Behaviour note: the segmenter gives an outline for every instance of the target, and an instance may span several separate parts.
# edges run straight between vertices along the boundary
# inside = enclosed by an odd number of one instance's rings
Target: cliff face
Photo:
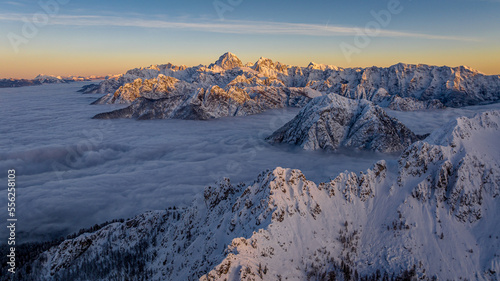
[[[302,106],[310,100],[308,93],[301,90],[281,88],[271,88],[264,86],[242,89],[235,86],[229,86],[224,89],[217,86],[212,86],[208,88],[200,88],[194,89],[186,85],[182,89],[176,88],[158,91],[155,86],[152,91],[148,92],[147,96],[154,96],[158,98],[146,98],[144,94],[136,95],[141,91],[136,91],[137,88],[125,89],[118,95],[111,97],[105,96],[97,102],[105,102],[110,99],[122,100],[132,97],[134,102],[126,108],[96,115],[94,118],[99,119],[127,118],[144,119],[176,119],[203,120],[231,116],[244,116],[259,113],[265,110],[290,106]]]
[[[362,98],[374,101],[380,99],[379,95],[381,88],[391,96],[396,95],[403,98],[412,98],[419,101],[430,101],[437,100],[446,106],[457,107],[491,101],[498,101],[500,92],[500,83],[499,76],[490,76],[484,75],[477,71],[464,66],[451,68],[425,65],[410,65],[401,63],[387,68],[374,67],[362,69],[345,69],[339,72],[332,73],[327,80],[331,86],[328,91],[339,93],[344,96],[356,99]]]
[[[259,105],[262,109],[254,108],[248,112],[259,112],[265,109],[286,106],[280,99],[295,99],[297,95],[288,94],[301,92],[304,97],[297,103],[302,104],[317,96],[335,93],[353,99],[366,99],[384,107],[402,111],[433,109],[439,109],[447,106],[458,107],[487,102],[494,102],[500,100],[500,76],[488,76],[467,67],[445,67],[399,64],[386,68],[373,67],[369,68],[341,68],[334,66],[311,63],[308,67],[289,66],[261,57],[256,63],[244,65],[234,54],[226,53],[211,65],[190,67],[167,64],[133,69],[124,74],[103,81],[98,85],[85,86],[84,93],[101,93],[106,95],[93,103],[96,104],[114,103],[131,104],[139,98],[158,100],[157,108],[165,107],[163,99],[179,95],[183,95],[185,101],[198,93],[218,87],[227,93],[226,97],[232,98],[232,93],[246,93],[252,100],[257,95],[266,95],[270,101],[274,99],[279,101],[272,105]],[[223,112],[210,112],[211,116],[231,116],[235,114],[230,109],[226,115],[226,106],[222,104]],[[157,118],[173,118],[166,114],[156,113]],[[134,106],[128,110],[146,110],[145,108]],[[121,117],[116,112],[107,117]],[[133,116],[141,115],[136,112]]]
[[[168,96],[177,96],[184,95],[185,92],[189,92],[194,90],[191,84],[178,80],[178,79],[160,74],[155,78],[143,80],[139,78],[130,83],[120,86],[116,92],[112,95],[107,95],[95,101],[93,104],[125,104],[130,103],[141,97],[152,99],[157,99]]]
[[[461,106],[490,101],[497,101],[500,97],[500,77],[496,75],[486,75],[465,66],[455,67],[404,64],[400,63],[387,68],[378,67],[362,68],[340,68],[335,66],[323,65],[312,63],[307,67],[290,66],[279,63],[266,58],[261,58],[254,64],[249,67],[244,66],[234,54],[226,53],[210,66],[201,66],[192,67],[167,65],[155,65],[145,68],[138,68],[127,71],[127,73],[102,81],[99,86],[88,88],[87,92],[107,94],[113,93],[126,83],[132,83],[137,79],[145,80],[155,78],[162,74],[189,83],[204,85],[208,84],[217,85],[223,88],[240,76],[244,76],[253,80],[252,86],[260,85],[266,79],[276,80],[278,85],[289,87],[308,87],[324,93],[337,93],[353,99],[366,99],[377,102],[382,98],[389,98],[394,95],[403,98],[412,98],[418,101],[428,101],[437,100],[447,106]]]
[[[243,66],[243,64],[239,58],[235,55],[229,52],[223,54],[215,63],[209,66],[209,68],[217,68],[217,67],[224,70],[228,70]]]
[[[416,135],[397,120],[388,116],[380,107],[366,100],[351,100],[335,94],[315,98],[301,110],[295,118],[273,133],[267,140],[273,143],[286,143],[298,145],[307,150],[314,150],[318,149],[335,150],[341,147],[346,147],[384,152],[390,152],[401,151],[412,143],[422,138]]]
[[[126,277],[131,280],[242,280],[297,280],[337,278],[392,276],[447,279],[492,280],[500,278],[500,230],[498,224],[500,185],[500,155],[497,145],[500,134],[500,111],[490,111],[472,118],[459,118],[426,138],[411,145],[404,151],[396,164],[380,161],[367,171],[341,173],[328,182],[317,184],[308,180],[299,170],[279,168],[261,173],[253,183],[236,185],[225,179],[205,189],[189,208],[149,212],[123,222],[117,222],[64,241],[44,252],[34,261],[20,270],[25,281],[35,276],[37,280],[114,280]]]

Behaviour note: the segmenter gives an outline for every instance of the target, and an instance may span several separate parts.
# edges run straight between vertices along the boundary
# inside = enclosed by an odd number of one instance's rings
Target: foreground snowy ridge
[[[384,152],[392,152],[401,151],[414,142],[425,137],[416,135],[397,120],[388,116],[382,108],[366,100],[353,100],[334,94],[315,98],[302,109],[295,118],[273,133],[267,140],[273,143],[283,143],[296,144],[307,150],[325,149],[334,151],[340,147],[347,147]]]
[[[121,280],[125,275],[131,280],[252,280],[345,280],[363,276],[374,277],[415,276],[422,279],[459,280],[497,280],[500,276],[500,234],[498,214],[500,210],[500,152],[497,148],[497,142],[500,137],[500,111],[490,111],[472,118],[458,118],[441,130],[436,131],[423,141],[416,142],[405,150],[397,163],[381,161],[365,172],[356,173],[345,171],[329,182],[317,184],[307,180],[299,170],[278,168],[263,173],[252,183],[234,185],[227,179],[207,188],[188,209],[149,212],[123,222],[112,223],[92,233],[87,233],[65,241],[45,252],[30,264],[30,273],[23,268],[24,280]]]
[[[464,66],[456,67],[399,64],[386,68],[373,67],[367,68],[343,68],[312,63],[307,67],[289,66],[262,57],[254,64],[244,65],[234,54],[226,53],[214,63],[208,66],[185,67],[169,64],[133,69],[122,75],[105,80],[98,85],[85,86],[83,92],[107,94],[93,103],[95,104],[112,103],[135,104],[127,110],[99,116],[103,118],[133,117],[138,118],[186,118],[186,115],[164,114],[160,111],[182,111],[177,101],[173,106],[167,100],[173,97],[179,101],[182,96],[183,105],[191,100],[202,100],[207,97],[206,92],[220,92],[231,105],[222,104],[221,108],[209,106],[209,115],[215,117],[252,114],[270,108],[281,107],[296,103],[285,103],[280,101],[297,97],[310,98],[331,93],[336,93],[352,99],[366,99],[382,106],[404,111],[442,108],[446,106],[458,107],[487,102],[494,102],[500,100],[500,76],[486,75]],[[205,108],[205,103],[190,103],[194,108]],[[144,116],[137,112],[156,111],[153,115]],[[233,101],[242,101],[239,107]],[[245,108],[244,112],[239,112],[240,107]],[[150,101],[145,103],[142,97]]]

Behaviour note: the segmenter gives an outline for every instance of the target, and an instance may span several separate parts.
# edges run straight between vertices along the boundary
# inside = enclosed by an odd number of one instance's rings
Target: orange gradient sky
[[[373,15],[387,10],[387,2],[355,0],[350,3],[335,1],[328,2],[315,0],[308,3],[293,1],[268,3],[263,1],[244,1],[221,17],[214,8],[211,1],[161,2],[150,0],[139,3],[132,1],[108,1],[104,3],[92,0],[85,3],[72,1],[58,8],[54,14],[47,14],[47,22],[39,25],[34,33],[27,37],[23,35],[27,19],[33,23],[33,16],[41,11],[40,4],[22,1],[15,5],[11,2],[0,2],[0,78],[34,78],[37,74],[58,75],[103,75],[124,73],[128,69],[166,63],[191,66],[202,64],[207,65],[217,60],[220,55],[228,51],[234,53],[244,62],[254,62],[261,56],[290,65],[307,66],[310,61],[344,67],[388,66],[401,62],[405,63],[455,66],[466,65],[487,74],[500,75],[500,21],[498,15],[500,11],[500,2],[484,0],[400,1],[401,12],[393,15],[383,24],[379,21],[379,34],[369,37],[369,42],[348,57],[342,52],[341,44],[355,46],[360,33],[370,23],[377,22]],[[25,38],[16,47],[9,38],[12,34]],[[266,10],[260,9],[266,3]]]
[[[262,54],[240,52],[233,50],[223,50],[204,55],[197,54],[191,55],[178,55],[173,52],[169,55],[153,54],[113,53],[109,54],[70,54],[45,52],[39,53],[33,52],[28,54],[6,55],[4,51],[0,57],[0,78],[23,78],[30,79],[40,74],[68,76],[69,75],[80,75],[84,76],[117,74],[122,73],[131,68],[148,66],[152,64],[172,63],[178,65],[185,65],[192,66],[200,64],[208,65],[213,62],[226,51],[234,52],[243,62],[254,62],[261,56],[268,57],[276,61],[292,65],[306,66],[312,61],[319,63],[330,64],[345,67],[364,67],[375,66],[386,67],[401,62],[415,64],[424,63],[424,64],[453,66],[466,65],[490,75],[500,75],[500,51],[484,49],[473,50],[457,50],[428,52],[424,50],[411,53],[395,50],[382,51],[374,54],[367,52],[355,56],[349,64],[341,54],[318,53],[310,56],[298,56],[293,53],[266,52]]]

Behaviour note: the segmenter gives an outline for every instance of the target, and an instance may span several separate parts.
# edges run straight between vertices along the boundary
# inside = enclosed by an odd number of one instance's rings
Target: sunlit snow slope
[[[472,118],[458,118],[430,135],[427,139],[414,143],[404,151],[397,162],[380,161],[367,171],[343,172],[329,182],[316,184],[310,181],[298,170],[279,168],[261,173],[252,184],[234,184],[227,179],[214,186],[210,186],[187,209],[148,212],[128,221],[112,223],[96,231],[67,240],[45,252],[31,266],[31,276],[42,276],[46,279],[59,278],[66,280],[111,280],[126,276],[131,280],[139,280],[143,277],[153,280],[296,280],[337,278],[344,279],[366,276],[375,277],[379,275],[446,279],[492,280],[500,277],[500,230],[498,223],[500,184],[500,152],[497,147],[500,136],[500,111],[489,111]]]

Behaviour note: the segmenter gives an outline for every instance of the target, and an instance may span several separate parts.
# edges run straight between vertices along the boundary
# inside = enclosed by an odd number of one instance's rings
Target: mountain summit
[[[145,213],[128,220],[122,220],[95,226],[63,241],[54,241],[52,247],[40,246],[24,253],[34,253],[27,262],[20,266],[13,280],[122,280],[222,280],[474,280],[500,280],[500,233],[498,214],[500,207],[500,151],[496,149],[500,133],[500,111],[489,111],[471,118],[458,118],[438,129],[423,141],[417,141],[405,149],[397,161],[379,161],[366,171],[346,171],[323,183],[312,182],[299,170],[279,168],[261,173],[253,182],[235,184],[226,178],[204,189],[188,208],[160,210]]]
[[[197,98],[207,97],[207,89],[223,99],[214,99],[221,102],[227,98],[245,96],[246,101],[253,100],[252,110],[240,113],[242,103],[238,102],[231,111],[224,110],[215,103],[211,105],[211,110],[217,111],[204,116],[218,117],[251,114],[274,108],[280,108],[286,106],[304,106],[311,98],[332,94],[336,94],[355,100],[364,99],[382,107],[404,111],[435,109],[447,107],[459,107],[500,101],[500,77],[492,75],[485,75],[465,67],[441,67],[437,66],[398,64],[390,67],[348,68],[312,63],[305,67],[287,65],[262,57],[254,64],[249,64],[245,67],[239,58],[228,51],[209,66],[201,65],[190,67],[167,64],[129,70],[125,74],[104,80],[98,85],[87,85],[81,91],[85,93],[101,93],[106,95],[93,104],[110,103],[122,103],[126,104],[139,103],[119,114],[105,115],[109,118],[127,118],[143,116],[149,118],[200,118],[200,114],[169,114],[166,109],[178,113],[177,109],[184,108],[184,103],[177,104],[164,99],[168,97],[194,105],[196,109],[205,105],[206,100]],[[167,86],[173,84],[159,76],[161,75],[179,83],[180,88]],[[139,98],[150,99],[143,103]],[[151,115],[150,109],[156,113]]]
[[[304,107],[295,118],[273,133],[267,140],[272,143],[285,143],[296,144],[307,150],[325,149],[334,151],[340,147],[349,147],[384,152],[391,152],[402,151],[412,143],[423,138],[425,136],[417,136],[399,121],[388,116],[383,109],[369,101],[363,99],[357,100],[349,99],[336,94],[331,94],[315,98]]]
[[[219,57],[219,59],[214,64],[226,70],[232,69],[237,67],[241,67],[244,65],[243,64],[239,58],[235,55],[230,52],[228,52]]]

